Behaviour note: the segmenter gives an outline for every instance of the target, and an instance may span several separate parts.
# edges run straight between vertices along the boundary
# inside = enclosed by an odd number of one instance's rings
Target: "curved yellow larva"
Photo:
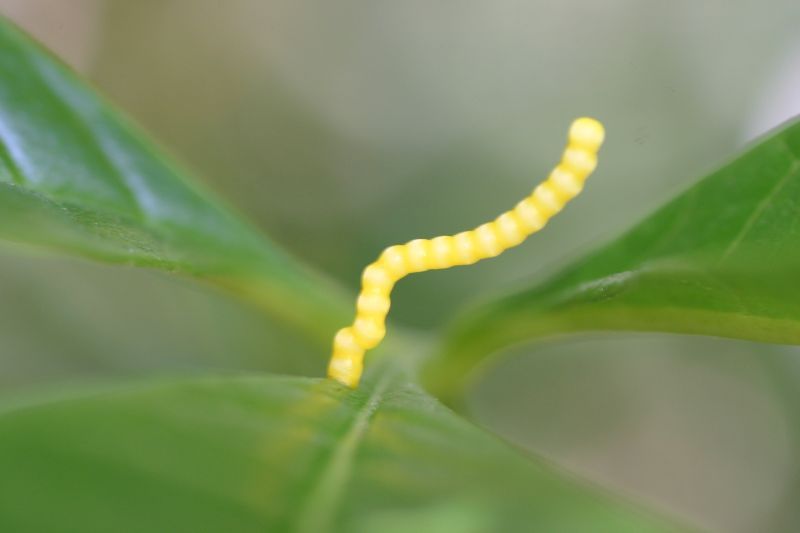
[[[564,202],[557,193],[554,184],[548,180],[538,185],[535,189],[531,197],[534,203],[541,212],[544,217],[548,219],[559,212],[564,207]]]
[[[398,280],[408,274],[409,272],[406,260],[406,256],[405,247],[401,245],[395,245],[389,247],[383,251],[379,258],[378,262],[380,263],[393,279]]]
[[[506,249],[519,244],[528,236],[513,210],[502,214],[494,221],[498,231],[498,236],[502,246]]]
[[[405,245],[406,251],[408,270],[413,273],[420,272],[430,269],[429,268],[431,253],[430,241],[426,239],[416,239],[409,242]]]
[[[500,243],[498,227],[494,222],[489,222],[479,226],[473,231],[475,236],[476,246],[475,254],[478,259],[482,259],[499,255],[504,249]]]
[[[525,198],[516,205],[514,209],[519,221],[522,223],[524,231],[528,234],[531,234],[541,229],[546,224],[547,220],[539,210],[530,198]]]
[[[442,236],[431,239],[416,239],[402,245],[396,245],[386,248],[375,262],[366,267],[362,276],[362,289],[356,304],[356,316],[353,324],[338,331],[333,340],[333,352],[328,368],[328,376],[350,387],[357,387],[361,377],[365,352],[380,343],[385,334],[385,321],[391,305],[390,294],[396,282],[411,273],[471,264],[482,259],[498,255],[506,249],[517,245],[546,225],[547,221],[558,212],[583,189],[584,181],[596,169],[597,153],[604,140],[604,129],[600,122],[591,118],[579,118],[570,125],[567,144],[560,162],[547,179],[535,188],[532,194],[521,201],[511,210],[502,214],[494,220],[469,231],[462,232],[454,236]]]
[[[431,260],[433,268],[440,269],[447,268],[451,266],[459,264],[458,252],[452,236],[440,236],[431,240],[431,246],[432,256]]]
[[[457,234],[453,237],[454,255],[457,259],[457,263],[460,265],[467,265],[475,263],[478,260],[476,256],[474,236],[472,231],[467,231]]]
[[[379,291],[371,292],[362,292],[357,299],[356,308],[358,315],[385,316],[388,312],[390,307],[390,300],[389,296]]]

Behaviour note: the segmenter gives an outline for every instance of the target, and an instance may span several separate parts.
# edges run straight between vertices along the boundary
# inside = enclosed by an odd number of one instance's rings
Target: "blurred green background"
[[[435,331],[472,300],[544,276],[614,235],[740,150],[749,140],[800,111],[800,4],[796,0],[540,2],[513,0],[444,2],[353,0],[145,0],[0,0],[0,10],[56,51],[138,121],[205,182],[296,255],[355,289],[360,271],[385,245],[414,238],[456,232],[484,221],[510,206],[544,176],[558,158],[568,123],[579,115],[595,115],[607,124],[608,138],[599,169],[584,195],[528,244],[474,267],[411,277],[399,287],[392,313],[394,322]],[[800,349],[725,340],[658,335],[598,335],[516,348],[474,388],[468,401],[475,418],[486,427],[599,483],[713,531],[798,530],[800,508]],[[4,396],[102,380],[152,375],[262,370],[321,375],[325,353],[249,308],[205,287],[157,273],[61,259],[4,246],[0,250],[0,381]]]

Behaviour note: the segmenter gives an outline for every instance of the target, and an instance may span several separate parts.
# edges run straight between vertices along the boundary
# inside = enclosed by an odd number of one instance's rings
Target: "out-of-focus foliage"
[[[529,461],[513,449],[448,411],[396,372],[382,368],[355,393],[329,380],[267,377],[165,382],[43,405],[29,406],[0,414],[0,528],[19,533],[53,531],[89,533],[168,530],[173,532],[222,531],[372,532],[379,531],[491,532],[566,531],[630,533],[685,531],[665,521],[639,513],[608,496],[579,485],[541,463]]]
[[[542,2],[470,0],[453,5],[416,1],[395,3],[349,0],[343,4],[314,0],[237,1],[224,6],[210,0],[183,0],[150,5],[122,0],[110,3],[106,13],[107,30],[90,77],[199,169],[205,178],[270,230],[272,237],[355,288],[361,268],[389,243],[462,231],[507,209],[551,169],[561,151],[563,129],[578,115],[596,116],[606,124],[609,134],[597,173],[585,194],[530,243],[501,258],[454,271],[427,273],[402,282],[391,316],[405,323],[428,328],[445,324],[464,302],[524,280],[546,276],[567,259],[613,236],[740,149],[763,86],[795,38],[800,6],[790,0],[775,0],[767,10],[759,0],[661,3],[634,0]]]

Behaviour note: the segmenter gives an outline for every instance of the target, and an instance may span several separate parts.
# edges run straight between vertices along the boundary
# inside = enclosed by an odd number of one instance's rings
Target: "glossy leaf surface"
[[[0,22],[0,235],[2,239],[111,262],[153,267],[200,277],[241,292],[275,312],[324,337],[345,318],[346,302],[326,281],[304,268],[205,192],[188,181],[181,171],[140,136],[139,132],[69,71],[7,22]]]
[[[705,178],[622,236],[548,281],[486,303],[459,321],[444,356],[431,366],[431,380],[435,389],[450,394],[470,371],[498,349],[525,340],[576,332],[610,330],[675,332],[730,337],[781,343],[800,344],[800,209],[800,121],[795,121],[768,135],[737,159]]]

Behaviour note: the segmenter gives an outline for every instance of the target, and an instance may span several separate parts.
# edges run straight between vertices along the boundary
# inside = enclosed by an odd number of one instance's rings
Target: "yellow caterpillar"
[[[582,190],[585,180],[595,169],[597,162],[596,155],[604,139],[604,128],[596,119],[580,118],[573,122],[569,130],[567,144],[560,162],[545,181],[538,185],[531,195],[519,202],[513,209],[502,214],[493,221],[453,236],[442,236],[431,239],[419,239],[386,248],[375,262],[367,266],[362,275],[362,288],[357,301],[354,324],[338,331],[334,338],[332,355],[328,368],[328,376],[347,386],[356,388],[361,377],[365,352],[378,345],[385,335],[385,322],[390,306],[390,294],[396,282],[411,273],[471,264],[483,259],[496,256],[508,248],[518,245],[530,235],[538,231],[573,198]]]

